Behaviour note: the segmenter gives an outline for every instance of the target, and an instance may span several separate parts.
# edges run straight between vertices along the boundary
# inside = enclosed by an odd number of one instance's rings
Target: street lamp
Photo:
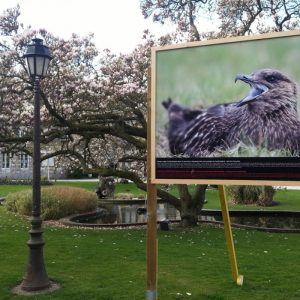
[[[32,200],[32,214],[30,235],[30,239],[27,243],[29,247],[29,259],[26,274],[21,284],[21,288],[26,291],[35,291],[48,288],[51,284],[46,271],[44,263],[43,250],[44,242],[42,238],[42,220],[40,216],[41,210],[41,165],[40,142],[40,132],[41,128],[40,121],[40,80],[46,75],[49,63],[52,58],[50,55],[49,48],[43,44],[43,39],[35,38],[31,40],[34,43],[27,45],[27,50],[23,57],[25,58],[29,75],[34,83],[34,108],[33,141],[33,182],[32,189],[33,193]]]

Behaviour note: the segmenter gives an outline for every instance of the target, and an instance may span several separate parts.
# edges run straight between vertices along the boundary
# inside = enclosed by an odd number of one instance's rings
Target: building
[[[24,153],[10,153],[4,152],[0,150],[0,179],[6,179],[4,178],[16,180],[21,179],[32,179],[32,158],[28,154]],[[54,179],[65,178],[65,171],[63,168],[55,166],[55,158],[50,158],[42,162],[41,169],[41,177],[49,180]]]

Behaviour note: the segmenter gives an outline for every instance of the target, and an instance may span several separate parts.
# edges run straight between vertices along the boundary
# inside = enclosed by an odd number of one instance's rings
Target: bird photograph
[[[226,43],[209,46],[170,50],[159,52],[156,59],[156,157],[189,157],[193,158],[210,157],[278,157],[300,157],[300,122],[298,85],[300,78],[300,69],[297,64],[300,60],[300,55],[298,50],[300,46],[300,36],[294,36],[260,40],[250,40],[246,42]]]
[[[252,146],[263,147],[269,150],[283,150],[298,155],[300,148],[300,121],[297,112],[297,87],[295,83],[280,71],[271,69],[256,70],[252,75],[239,74],[235,77],[235,81],[241,80],[250,86],[249,92],[244,98],[239,101],[234,103],[214,105],[205,109],[192,109],[186,108],[174,102],[169,98],[162,103],[168,112],[169,121],[168,124],[168,140],[171,153],[175,155],[182,154],[192,157],[199,157],[208,156],[217,150],[232,148],[240,143]]]

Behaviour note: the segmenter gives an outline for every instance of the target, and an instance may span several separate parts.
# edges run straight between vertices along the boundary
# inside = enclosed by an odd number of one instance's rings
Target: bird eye
[[[276,81],[276,77],[272,75],[270,75],[266,77],[266,80],[271,83],[275,82]]]

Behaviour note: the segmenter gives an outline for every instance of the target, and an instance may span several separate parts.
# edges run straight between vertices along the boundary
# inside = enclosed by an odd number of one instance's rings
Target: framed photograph
[[[151,110],[150,114],[151,130],[151,149],[149,149],[151,158],[151,183],[158,183],[260,184],[292,184],[296,185],[300,183],[300,103],[298,87],[300,80],[300,31],[290,31],[288,32],[195,42],[185,44],[152,48],[151,79]]]

